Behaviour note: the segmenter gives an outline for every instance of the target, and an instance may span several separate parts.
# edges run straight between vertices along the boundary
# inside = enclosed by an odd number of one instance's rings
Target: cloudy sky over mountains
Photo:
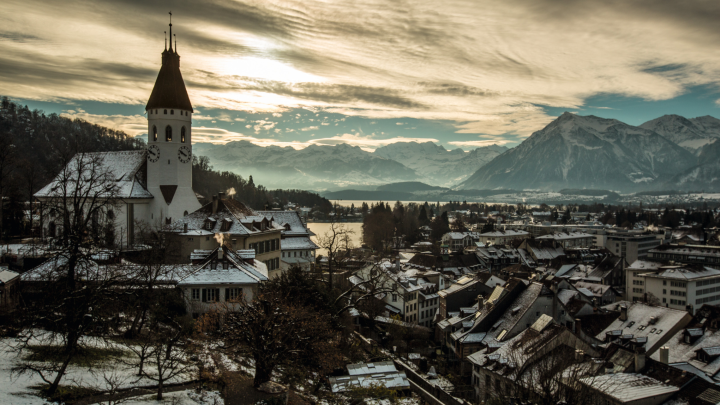
[[[465,149],[495,143],[513,146],[566,111],[618,119],[636,125],[669,112],[690,117],[709,115],[720,117],[720,29],[720,1],[552,1],[548,0],[446,1],[237,1],[63,1],[5,0],[0,3],[0,93],[47,112],[57,112],[125,130],[135,136],[145,133],[144,107],[158,71],[169,9],[173,11],[173,31],[177,36],[183,74],[195,111],[194,141],[222,142],[243,139],[259,144],[301,147],[314,143],[350,143],[370,150],[396,141],[427,140]]]

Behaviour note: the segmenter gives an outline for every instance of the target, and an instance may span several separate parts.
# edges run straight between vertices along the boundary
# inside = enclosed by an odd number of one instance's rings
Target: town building
[[[196,266],[185,276],[177,281],[178,288],[182,291],[188,312],[195,318],[211,310],[220,303],[226,303],[226,305],[239,305],[240,299],[249,302],[257,295],[260,284],[268,279],[268,272],[266,266],[261,262],[255,260],[255,250],[235,250],[223,246],[217,248],[204,258],[201,264]]]
[[[565,249],[573,247],[590,247],[594,245],[595,241],[595,236],[582,232],[559,232],[536,237],[535,239],[539,241],[552,241],[555,246],[560,246]]]
[[[697,264],[677,264],[669,265],[664,263],[639,260],[628,267],[626,272],[628,280],[627,291],[627,298],[634,301],[651,301],[669,308],[693,312],[704,304],[720,304],[720,270]]]
[[[410,389],[410,383],[404,371],[398,371],[392,361],[385,361],[381,362],[352,364],[347,365],[348,375],[346,376],[328,377],[332,393],[342,393],[358,387],[367,388],[371,388],[375,386],[380,386],[388,389],[402,391]]]
[[[712,266],[720,266],[720,246],[695,245],[663,244],[649,250],[647,260],[666,262],[705,264]]]
[[[504,245],[509,242],[513,240],[520,239],[524,239],[529,237],[529,233],[527,231],[519,230],[498,230],[480,234],[479,237],[478,243],[485,245],[489,244],[496,245]]]
[[[212,201],[199,209],[179,219],[165,229],[166,235],[176,241],[178,246],[175,258],[178,263],[189,263],[192,252],[199,250],[214,250],[222,244],[236,250],[255,250],[255,255],[254,259],[262,262],[267,267],[270,278],[278,275],[283,271],[280,263],[281,257],[281,241],[282,231],[287,228],[275,222],[273,217],[268,217],[248,207],[240,201],[225,197],[224,192],[212,197]]]
[[[643,260],[647,258],[650,250],[654,249],[662,243],[662,239],[658,238],[658,234],[647,233],[643,234],[621,233],[608,234],[605,247],[614,254],[625,259],[628,263],[632,263],[638,260]]]
[[[281,233],[282,238],[280,243],[281,251],[281,267],[284,272],[291,267],[297,266],[307,271],[311,270],[315,264],[316,251],[319,247],[310,239],[311,233],[298,211],[258,211],[259,214],[271,219],[274,223],[282,228]]]
[[[474,246],[474,239],[472,234],[468,232],[450,232],[442,235],[442,244],[447,246],[451,252],[463,252],[465,248],[469,247]]]

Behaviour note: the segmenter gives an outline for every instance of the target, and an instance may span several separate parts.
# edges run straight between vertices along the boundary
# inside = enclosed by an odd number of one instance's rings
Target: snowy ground
[[[164,395],[163,401],[159,401],[155,400],[155,395],[149,395],[137,397],[122,404],[126,405],[150,405],[161,404],[184,405],[224,405],[224,401],[218,392],[214,391],[204,391],[200,393],[197,393],[193,390],[186,390],[184,391],[178,391],[170,393]]]
[[[9,346],[13,343],[12,339],[0,339],[0,404],[27,405],[41,405],[46,403],[43,399],[34,395],[31,387],[42,384],[41,378],[35,374],[13,375],[10,370],[21,361],[21,357],[9,350]],[[89,370],[85,367],[69,366],[66,375],[61,382],[62,385],[79,385],[105,391],[110,388],[104,378],[111,378],[121,387],[152,385],[157,384],[146,378],[140,378],[136,376],[137,369],[131,365],[115,362],[109,362],[96,366],[93,370]],[[196,370],[190,370],[184,375],[170,380],[166,383],[173,383],[191,380],[196,378]],[[127,360],[133,360],[129,353]],[[151,366],[148,370],[153,370]]]

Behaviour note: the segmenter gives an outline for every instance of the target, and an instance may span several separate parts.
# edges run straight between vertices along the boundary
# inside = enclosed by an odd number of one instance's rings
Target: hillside
[[[4,164],[0,164],[3,176],[0,183],[4,196],[10,199],[10,207],[20,209],[20,202],[29,200],[34,193],[50,181],[72,156],[79,152],[92,152],[145,149],[145,143],[122,132],[97,125],[78,119],[73,120],[53,114],[47,115],[38,110],[32,111],[4,97],[0,106],[0,154],[5,157]],[[207,197],[218,192],[234,188],[238,199],[243,199],[254,208],[263,209],[266,203],[290,201],[310,206],[315,205],[329,207],[329,202],[316,194],[300,190],[268,190],[264,187],[253,184],[242,177],[231,173],[222,173],[213,169],[206,159],[194,159],[193,183],[195,191]],[[14,215],[11,208],[4,215]],[[17,219],[5,217],[7,221],[12,222]]]

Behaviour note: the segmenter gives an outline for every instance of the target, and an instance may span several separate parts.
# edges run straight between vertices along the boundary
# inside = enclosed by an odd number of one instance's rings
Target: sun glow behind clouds
[[[229,57],[217,58],[213,61],[212,66],[217,66],[218,72],[223,75],[249,77],[270,80],[279,80],[290,83],[309,82],[323,82],[323,78],[298,70],[293,67],[279,61],[261,57],[249,56],[247,57]]]

